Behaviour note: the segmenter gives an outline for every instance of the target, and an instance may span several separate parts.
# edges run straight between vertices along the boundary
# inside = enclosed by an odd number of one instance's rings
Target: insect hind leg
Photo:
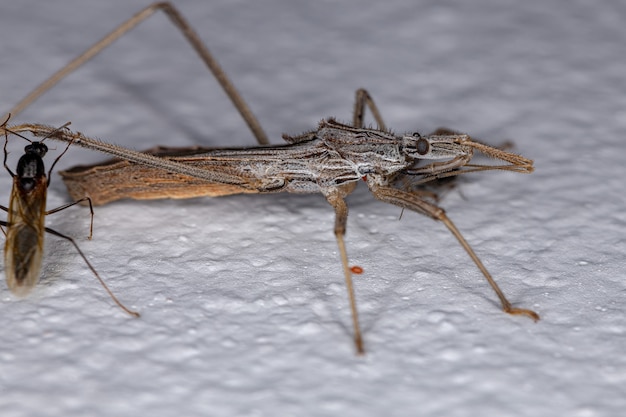
[[[45,230],[46,232],[69,241],[74,247],[80,256],[91,271],[114,302],[123,310],[130,315],[134,317],[140,317],[139,313],[128,308],[118,300],[118,299],[109,288],[104,281],[100,276],[79,247],[73,238],[71,237],[56,231],[56,230],[46,227]]]

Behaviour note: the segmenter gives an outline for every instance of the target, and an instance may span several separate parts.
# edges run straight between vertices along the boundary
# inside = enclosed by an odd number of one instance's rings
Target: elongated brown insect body
[[[34,142],[25,148],[25,153],[19,160],[16,172],[13,176],[13,184],[8,211],[7,224],[8,222],[6,241],[4,252],[6,281],[9,289],[18,296],[24,296],[29,293],[39,280],[43,253],[47,188],[48,183],[42,158],[46,153],[48,149],[44,143]]]

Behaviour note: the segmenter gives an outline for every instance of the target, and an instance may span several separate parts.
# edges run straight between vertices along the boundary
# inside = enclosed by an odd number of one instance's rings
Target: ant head
[[[37,142],[39,141],[30,141],[31,143],[24,148],[25,153],[28,154],[34,154],[42,158],[47,154],[48,148],[43,142],[44,141]]]

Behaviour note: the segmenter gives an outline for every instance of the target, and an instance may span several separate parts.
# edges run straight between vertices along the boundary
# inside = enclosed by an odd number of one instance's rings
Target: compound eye
[[[416,144],[416,149],[418,154],[420,155],[424,155],[428,154],[430,150],[430,146],[429,141],[425,139],[420,137],[417,141]]]

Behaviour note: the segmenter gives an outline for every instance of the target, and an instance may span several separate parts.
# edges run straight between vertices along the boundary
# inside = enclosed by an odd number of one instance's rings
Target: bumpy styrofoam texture
[[[31,296],[19,301],[2,288],[0,354],[0,416],[383,416],[617,416],[626,410],[625,307],[626,202],[624,184],[626,148],[626,7],[621,2],[477,0],[298,2],[271,0],[243,2],[217,0],[176,2],[234,80],[276,144],[282,132],[297,134],[313,128],[323,116],[350,122],[354,90],[367,87],[393,130],[427,132],[441,126],[459,129],[492,144],[514,141],[516,151],[536,161],[532,176],[493,171],[467,176],[446,192],[442,204],[514,304],[534,309],[543,317],[539,323],[501,313],[496,297],[472,262],[443,225],[411,212],[375,201],[363,185],[351,196],[347,240],[351,262],[365,269],[355,280],[367,355],[357,358],[352,344],[349,310],[333,232],[334,212],[321,196],[269,195],[171,201],[121,202],[96,208],[94,240],[87,242],[88,213],[78,206],[48,217],[48,226],[77,238],[84,252],[122,301],[143,314],[139,320],[130,318],[116,308],[68,243],[48,235],[41,283]],[[157,15],[98,57],[13,120],[61,124],[71,119],[76,130],[136,149],[161,145],[251,145],[255,141],[218,86],[166,18]],[[0,18],[2,74],[0,88],[4,112],[38,83],[147,2],[141,1],[86,2],[71,0],[48,2],[26,0],[4,4]],[[59,168],[102,160],[105,156],[73,148],[59,161]],[[49,208],[70,201],[56,174],[49,191]],[[1,175],[2,205],[9,202],[10,176]],[[24,144],[14,140],[8,164],[14,166]],[[52,144],[48,165],[62,148]]]

